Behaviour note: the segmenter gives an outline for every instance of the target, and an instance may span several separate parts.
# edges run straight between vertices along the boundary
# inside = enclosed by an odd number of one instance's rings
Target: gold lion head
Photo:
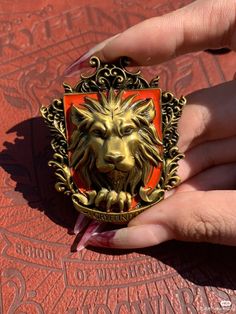
[[[156,167],[161,160],[159,145],[162,144],[153,125],[153,120],[155,116],[155,108],[152,99],[134,101],[137,94],[126,97],[122,97],[123,91],[117,93],[112,89],[107,93],[100,92],[97,99],[85,97],[85,102],[81,107],[72,106],[71,111],[71,121],[76,127],[72,134],[69,147],[71,154],[71,165],[79,174],[87,184],[88,189],[93,189],[97,191],[104,188],[118,192],[124,191],[129,193],[133,196],[137,193],[140,187],[145,185],[149,178],[152,167]]]

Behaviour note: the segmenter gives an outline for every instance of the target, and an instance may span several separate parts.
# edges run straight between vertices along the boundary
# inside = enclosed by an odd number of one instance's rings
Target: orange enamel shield
[[[148,88],[150,89],[134,90],[125,90],[122,94],[122,100],[129,99],[133,96],[132,101],[128,104],[129,108],[125,108],[127,112],[135,103],[143,101],[151,100],[154,105],[155,115],[151,122],[152,126],[155,130],[157,136],[160,141],[157,145],[161,156],[163,151],[161,143],[162,141],[162,128],[161,105],[160,101],[161,95],[161,90],[158,88]],[[73,138],[72,137],[76,135],[75,131],[78,126],[75,125],[72,120],[72,108],[76,107],[79,109],[86,110],[85,104],[88,97],[93,100],[99,101],[99,93],[72,93],[64,95],[64,107],[66,127],[66,132],[67,140],[70,149]],[[78,189],[82,194],[94,189],[98,189],[98,187],[93,186],[93,181],[88,185],[82,174],[82,169],[79,167],[76,168],[72,166],[70,168],[72,178]],[[162,168],[162,163],[159,162],[154,166],[149,167],[149,173],[145,175],[147,176],[144,188],[151,190],[155,188],[160,180]],[[136,191],[132,198],[131,207],[129,211],[141,206],[141,199]],[[73,153],[76,148],[73,148],[68,151],[69,165],[73,165],[72,158]],[[107,113],[106,119],[109,119],[112,128],[113,128],[112,111]],[[108,133],[103,141],[103,146],[107,145],[106,142],[110,141]],[[84,124],[84,128],[87,128],[87,133],[91,132],[91,128]],[[140,125],[140,130],[137,125],[137,137],[139,133],[143,132]],[[85,157],[82,153],[80,158],[89,158],[89,156]],[[121,122],[123,119],[121,113],[119,113]],[[102,92],[106,97],[109,92]],[[122,135],[118,135],[122,138],[121,141],[125,141]],[[132,120],[132,113],[129,117],[130,121]],[[116,95],[119,92],[113,91]],[[90,140],[89,135],[86,141]],[[87,144],[83,142],[85,146]],[[114,127],[115,129],[115,122]]]
[[[49,161],[49,165],[55,168],[55,173],[57,180],[55,186],[56,190],[70,196],[76,210],[88,217],[103,222],[125,224],[144,210],[164,199],[165,191],[170,190],[180,184],[180,179],[177,173],[179,160],[185,156],[178,150],[178,136],[177,128],[181,113],[186,101],[184,97],[177,98],[170,92],[159,89],[159,78],[157,77],[148,82],[143,78],[140,71],[130,72],[126,67],[128,63],[126,58],[122,58],[113,63],[104,64],[94,55],[90,60],[91,67],[96,68],[90,75],[81,74],[80,81],[73,87],[66,83],[63,84],[65,93],[63,99],[54,99],[50,106],[41,108],[41,113],[51,130],[53,137],[51,144],[54,152],[53,159]]]

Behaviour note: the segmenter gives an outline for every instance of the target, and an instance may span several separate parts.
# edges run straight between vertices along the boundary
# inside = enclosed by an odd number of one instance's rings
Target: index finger
[[[100,50],[95,53],[103,61],[110,62],[122,56],[127,56],[136,63],[142,65],[151,65],[159,63],[185,53],[211,48],[229,47],[234,49],[236,44],[236,32],[235,28],[236,18],[236,0],[230,0],[226,1],[218,0],[200,0],[194,2],[187,6],[163,16],[153,18],[142,22],[130,28],[109,42]]]
[[[151,65],[160,63],[182,54],[206,49],[226,47],[236,50],[236,0],[198,0],[178,10],[165,15],[146,20],[130,28],[123,32],[105,40],[94,47],[71,64],[65,71],[65,75],[69,75],[88,65],[88,60],[92,55],[96,55],[104,62],[111,62],[123,56],[129,57],[135,63],[141,65]]]

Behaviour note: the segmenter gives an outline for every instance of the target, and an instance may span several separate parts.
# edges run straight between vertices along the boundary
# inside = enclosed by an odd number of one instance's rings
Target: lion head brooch
[[[120,59],[118,63],[112,64],[102,64],[97,57],[92,57],[89,64],[96,69],[90,76],[81,75],[81,81],[74,87],[64,83],[65,93],[63,99],[55,99],[49,107],[42,107],[41,112],[52,132],[53,137],[51,143],[54,153],[49,165],[54,167],[57,180],[55,185],[56,190],[70,196],[76,209],[84,215],[101,222],[125,224],[144,210],[163,199],[165,191],[169,190],[178,185],[180,180],[177,174],[178,161],[184,156],[179,151],[177,145],[178,139],[177,126],[182,109],[186,102],[184,97],[177,99],[171,93],[162,91],[158,86],[158,78],[153,79],[149,84],[141,75],[139,71],[134,73],[127,70],[127,64],[125,59]]]

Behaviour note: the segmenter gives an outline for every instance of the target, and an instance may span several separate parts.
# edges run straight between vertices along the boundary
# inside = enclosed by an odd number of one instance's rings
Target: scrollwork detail
[[[102,64],[100,60],[96,57],[91,57],[90,61],[90,65],[94,68],[96,67],[96,71],[90,75],[81,75],[81,81],[73,88],[73,92],[97,92],[103,90],[108,90],[112,88],[120,90],[123,89],[141,89],[150,87],[149,83],[141,76],[141,70],[134,73],[129,71],[124,67],[128,65],[128,62],[126,58],[121,58],[117,64]],[[68,89],[64,91],[68,93]]]
[[[183,107],[186,103],[186,99],[182,97],[178,99],[168,92],[162,92],[162,123],[163,145],[163,158],[161,178],[154,189],[140,187],[139,194],[141,199],[144,204],[156,203],[163,199],[165,190],[170,190],[180,183],[180,179],[177,174],[178,162],[184,155],[180,153],[177,144],[179,136],[177,132],[177,127]],[[56,176],[58,181],[55,186],[58,191],[71,196],[75,207],[79,208],[81,204],[86,207],[94,203],[97,196],[97,191],[80,191],[74,182],[70,168],[68,157],[68,146],[66,136],[66,132],[63,102],[61,99],[55,99],[49,107],[42,107],[41,110],[42,115],[48,124],[52,133],[53,138],[51,144],[54,151],[53,160],[49,162],[49,165],[54,167]],[[98,92],[111,89],[122,90],[154,88],[158,87],[159,77],[155,78],[148,83],[141,75],[139,71],[133,73],[126,69],[128,63],[126,58],[121,58],[118,63],[112,64],[104,64],[96,57],[91,57],[90,62],[91,67],[96,69],[93,73],[88,75],[81,75],[81,79],[78,84],[73,87],[66,83],[63,83],[65,94],[76,93]]]
[[[23,313],[21,310],[23,307],[27,312],[28,313],[32,313],[32,312],[40,314],[44,313],[42,306],[31,298],[27,297],[26,284],[25,279],[20,271],[14,268],[8,268],[3,271],[3,275],[6,279],[5,285],[6,284],[12,289],[12,293],[8,295],[12,298],[10,305],[9,303],[9,306],[8,313]],[[30,291],[32,296],[36,295],[36,291]]]

